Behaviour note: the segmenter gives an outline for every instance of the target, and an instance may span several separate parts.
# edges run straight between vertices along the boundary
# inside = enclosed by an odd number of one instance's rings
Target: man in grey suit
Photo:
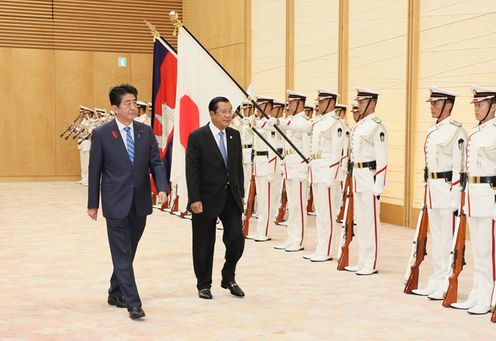
[[[103,215],[106,219],[109,242],[113,265],[113,271],[110,281],[108,304],[122,308],[127,307],[130,319],[138,319],[145,316],[136,285],[133,268],[133,260],[146,223],[146,216],[152,213],[151,191],[149,174],[151,172],[159,193],[159,201],[163,203],[166,197],[165,191],[167,187],[164,166],[160,159],[157,142],[151,128],[144,124],[134,121],[138,111],[137,102],[137,90],[132,86],[123,83],[110,89],[109,97],[112,108],[116,115],[116,119],[93,130],[89,166],[88,201],[88,214],[93,220],[97,219],[99,204],[99,195],[101,190]]]

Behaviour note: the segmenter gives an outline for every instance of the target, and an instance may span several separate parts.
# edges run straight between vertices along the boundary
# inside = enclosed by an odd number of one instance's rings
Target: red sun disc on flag
[[[180,100],[179,127],[180,125],[180,141],[184,148],[186,148],[187,144],[188,137],[191,132],[195,130],[199,127],[199,112],[198,107],[196,104],[188,95],[184,95]]]

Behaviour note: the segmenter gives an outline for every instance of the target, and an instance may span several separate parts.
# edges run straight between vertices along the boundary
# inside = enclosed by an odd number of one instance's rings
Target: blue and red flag
[[[177,79],[177,55],[174,49],[161,37],[157,37],[154,42],[153,65],[152,98],[152,127],[157,140],[160,152],[160,157],[164,163],[166,171],[166,178],[169,183],[170,179],[172,158],[172,147],[173,141],[176,99]],[[152,186],[154,194],[156,191],[155,186]]]

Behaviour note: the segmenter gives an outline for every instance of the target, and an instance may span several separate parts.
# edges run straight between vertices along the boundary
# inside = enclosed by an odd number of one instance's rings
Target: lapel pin
[[[229,139],[232,139],[232,135],[228,136],[231,138]]]

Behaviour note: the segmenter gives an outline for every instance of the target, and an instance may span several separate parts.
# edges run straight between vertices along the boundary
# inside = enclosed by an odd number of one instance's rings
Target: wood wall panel
[[[17,175],[28,176],[38,175],[43,176],[55,174],[55,165],[53,161],[55,157],[55,102],[52,93],[54,86],[54,52],[49,50],[39,51],[28,49],[16,49],[12,55],[14,63],[11,65],[14,76],[11,96],[15,106],[16,126],[14,130],[5,133],[15,134],[16,143],[13,150],[15,159],[13,164],[9,164],[8,168],[14,165],[17,171]]]
[[[200,0],[183,0],[183,11],[184,23],[188,29],[209,51],[238,82],[241,86],[248,87],[246,83],[249,78],[245,73],[250,69],[246,67],[246,63],[252,63],[248,59],[246,54],[249,50],[246,45],[252,43],[247,41],[251,36],[245,32],[251,27],[245,22],[249,16],[245,16],[250,0],[234,0],[230,1],[218,0],[211,0],[207,2]]]
[[[94,106],[102,108],[110,108],[108,93],[111,87],[117,84],[130,81],[130,71],[129,67],[123,68],[119,68],[117,65],[117,60],[119,56],[126,57],[129,64],[130,54],[123,53],[119,54],[107,52],[95,52],[94,65],[94,71],[95,73],[93,83]]]
[[[12,97],[15,75],[12,71],[13,59],[13,49],[0,48],[0,75],[2,92],[0,90],[0,102],[3,103],[2,118],[0,121],[0,161],[0,176],[5,176],[10,174],[10,170],[15,160],[15,153],[17,141],[15,132],[17,128],[17,109]],[[20,136],[21,134],[16,135]]]
[[[152,80],[150,71],[153,69],[153,56],[148,54],[131,54],[130,69],[130,81],[138,90],[138,99],[145,102],[151,102],[152,98]]]
[[[176,38],[172,36],[173,29],[168,15],[171,10],[175,10],[182,17],[182,0],[176,0],[23,0],[2,0],[0,4],[0,46],[13,47],[22,47],[67,50],[104,51],[123,51],[137,53],[151,53],[152,49],[150,32],[143,20],[146,19],[155,25],[162,34],[172,45],[176,47]]]
[[[79,111],[79,105],[84,105],[89,107],[93,107],[93,82],[94,74],[93,70],[94,60],[94,52],[66,51],[55,51],[55,84],[56,150],[56,176],[73,176],[79,174],[80,168],[79,154],[77,148],[77,141],[70,138],[66,140],[59,138],[60,133],[65,129],[69,122],[72,122]]]

